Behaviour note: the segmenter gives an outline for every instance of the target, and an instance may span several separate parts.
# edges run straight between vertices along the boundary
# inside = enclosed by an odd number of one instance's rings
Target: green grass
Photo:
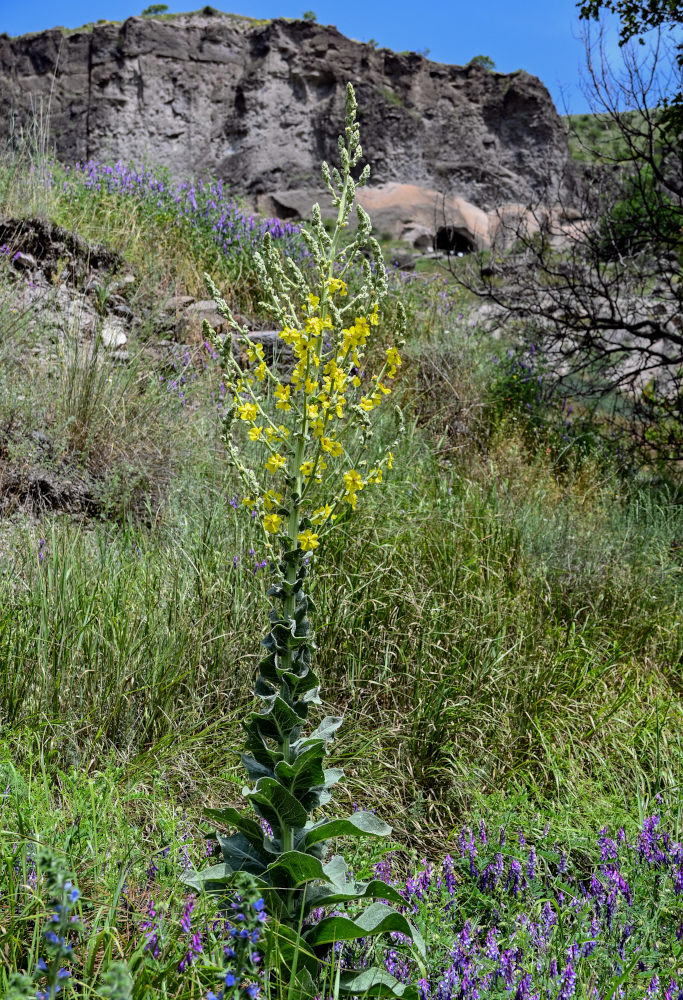
[[[326,712],[347,714],[333,757],[349,773],[348,796],[394,823],[398,843],[437,858],[457,823],[478,812],[527,819],[546,815],[570,839],[615,818],[632,825],[655,792],[678,800],[683,766],[681,596],[683,512],[677,487],[624,473],[598,452],[570,455],[531,442],[519,411],[502,412],[490,402],[491,353],[500,348],[470,331],[448,284],[419,278],[395,284],[410,316],[401,400],[408,427],[386,490],[360,502],[358,516],[327,545],[311,581]],[[181,896],[176,876],[183,832],[198,863],[202,806],[238,801],[239,720],[248,706],[265,618],[267,573],[253,568],[264,555],[238,488],[226,470],[211,393],[217,388],[217,371],[198,366],[189,407],[159,388],[159,374],[142,350],[127,370],[81,366],[73,356],[27,362],[40,335],[12,312],[12,287],[5,282],[0,293],[6,363],[0,383],[0,424],[7,438],[3,461],[19,462],[34,430],[47,428],[71,463],[97,477],[104,502],[100,518],[78,518],[16,509],[0,523],[0,767],[6,787],[0,836],[6,885],[13,884],[17,844],[49,843],[75,872],[108,944],[92,954],[91,975],[107,956],[127,954],[150,896],[143,874],[153,854],[171,846],[160,892],[178,918]],[[258,310],[254,274],[226,270],[206,246],[124,200],[67,199],[43,189],[13,160],[4,160],[0,180],[5,213],[41,209],[57,221],[117,249],[139,276],[139,305],[158,301],[174,290],[200,294],[202,269],[215,270],[241,303]],[[0,904],[1,976],[25,964],[32,945],[17,927],[36,927],[38,899],[18,916],[6,895]],[[168,996],[202,996],[198,979],[168,986]],[[377,449],[395,432],[388,423],[378,431]]]

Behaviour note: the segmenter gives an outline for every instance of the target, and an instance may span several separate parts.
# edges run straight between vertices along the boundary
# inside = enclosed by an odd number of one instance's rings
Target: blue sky
[[[478,53],[493,57],[498,69],[505,72],[522,68],[540,77],[549,89],[560,112],[567,108],[573,112],[584,111],[586,106],[578,84],[583,48],[577,37],[579,25],[575,0],[442,0],[438,2],[407,0],[346,0],[342,4],[331,0],[231,0],[213,0],[213,4],[221,9],[256,17],[300,17],[304,10],[313,8],[320,22],[335,25],[342,33],[361,41],[376,40],[379,45],[398,50],[430,51],[429,57],[441,62],[462,64]],[[25,0],[0,0],[0,30],[15,35],[61,25],[75,27],[100,18],[119,20],[141,13],[149,0]],[[170,11],[180,11],[201,7],[201,0],[167,0]]]

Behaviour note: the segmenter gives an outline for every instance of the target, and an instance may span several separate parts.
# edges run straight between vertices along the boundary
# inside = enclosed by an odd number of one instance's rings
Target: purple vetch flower
[[[570,958],[562,974],[560,990],[558,994],[558,1000],[568,1000],[575,994],[577,976],[572,958]]]

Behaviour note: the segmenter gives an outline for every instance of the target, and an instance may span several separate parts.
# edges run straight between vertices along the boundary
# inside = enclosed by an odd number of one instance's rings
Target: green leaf
[[[343,717],[325,717],[317,728],[311,734],[309,739],[322,739],[327,742],[331,739],[336,731],[343,724]]]
[[[391,833],[391,827],[372,813],[365,811],[359,811],[344,819],[323,820],[313,826],[305,836],[305,842],[307,847],[322,841],[341,836],[348,836],[359,837],[366,836],[385,837]]]
[[[284,827],[303,828],[307,819],[306,811],[293,795],[274,778],[262,778],[257,781],[253,790],[245,788],[242,793],[253,803],[257,806],[257,810],[275,831]]]
[[[383,969],[375,967],[360,971],[350,971],[342,973],[339,983],[339,990],[343,993],[373,997],[399,997],[403,1000],[418,1000],[419,995],[416,987],[401,983]]]
[[[328,881],[322,862],[311,855],[296,851],[291,851],[283,854],[265,870],[274,887],[289,890],[296,888],[315,880]]]
[[[208,808],[204,810],[204,815],[218,823],[233,827],[239,832],[255,847],[259,850],[263,848],[264,832],[259,823],[242,814],[239,810],[232,807],[227,807],[219,810]]]
[[[258,875],[262,874],[267,865],[268,861],[261,852],[255,847],[241,834],[237,833],[229,838],[217,833],[217,838],[223,854],[224,861],[234,871],[245,871]]]
[[[275,766],[275,776],[295,794],[300,790],[323,785],[325,781],[325,774],[323,766],[324,750],[322,743],[317,743],[298,752],[292,765],[282,760]]]
[[[384,904],[378,902],[372,904],[359,915],[355,920],[345,915],[326,917],[305,934],[306,941],[313,947],[329,945],[339,941],[350,940],[391,932],[399,932],[411,938],[422,955],[424,955],[424,943],[417,929],[403,916]]]
[[[330,882],[338,888],[343,889],[349,884],[347,878],[349,871],[348,866],[342,855],[334,855],[324,866],[325,875]]]
[[[229,862],[211,866],[200,872],[193,871],[184,873],[181,879],[182,883],[198,890],[213,893],[221,891],[233,885],[236,874],[240,871],[249,871],[253,876],[261,873],[265,866],[261,865],[260,872],[256,872],[253,868],[244,867],[235,869]],[[268,886],[261,878],[254,878],[254,884],[260,888]]]
[[[306,914],[319,906],[330,906],[361,899],[377,899],[386,901],[400,906],[405,905],[405,901],[397,890],[380,880],[373,880],[367,883],[347,883],[346,888],[324,886],[316,886],[308,890],[306,894],[305,909]]]
[[[280,742],[285,738],[289,736],[292,730],[300,726],[302,721],[299,715],[278,695],[271,699],[268,711],[261,713],[253,713],[251,717],[252,724],[256,725],[260,733],[267,737],[273,738]]]

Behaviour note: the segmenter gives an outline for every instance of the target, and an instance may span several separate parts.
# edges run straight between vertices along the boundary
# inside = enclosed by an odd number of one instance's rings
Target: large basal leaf
[[[251,819],[233,807],[226,807],[219,810],[208,808],[204,810],[204,815],[218,823],[235,828],[239,832],[258,850],[263,849],[264,837],[264,832],[259,823]]]
[[[358,837],[367,836],[384,837],[390,834],[392,828],[373,813],[365,811],[359,811],[344,819],[323,820],[313,826],[305,835],[305,843],[307,847],[322,841],[341,836],[351,836]]]
[[[320,906],[331,906],[356,900],[369,899],[383,900],[400,906],[405,905],[405,901],[395,889],[380,880],[373,880],[367,883],[350,883],[344,888],[333,888],[325,885],[312,887],[307,890],[305,904],[305,914]]]
[[[266,820],[274,830],[284,827],[303,827],[307,819],[306,809],[274,778],[260,778],[253,789],[245,788],[242,793],[253,803],[257,805],[257,810]]]
[[[259,876],[264,872],[269,860],[241,834],[238,833],[229,837],[224,837],[218,833],[217,838],[223,854],[224,861],[234,871],[246,871]]]
[[[335,942],[373,936],[390,932],[397,932],[411,938],[422,955],[424,955],[424,942],[418,930],[403,916],[382,903],[373,903],[354,919],[344,915],[331,916],[323,919],[304,935],[311,948],[334,944]]]
[[[340,993],[372,997],[399,997],[403,1000],[418,1000],[419,995],[417,987],[401,983],[383,969],[375,967],[358,971],[350,971],[342,973],[339,984]]]
[[[251,871],[252,875],[256,875],[255,871],[246,867],[239,869],[233,868],[228,862],[208,867],[200,872],[191,871],[184,873],[181,877],[181,882],[201,892],[215,893],[222,892],[231,887],[234,883],[236,872],[240,870]],[[267,887],[267,883],[260,878],[254,877],[254,885],[262,889]]]
[[[316,880],[328,881],[322,862],[311,855],[296,851],[291,851],[283,854],[274,862],[267,867],[266,874],[270,879],[273,886],[284,890],[290,890]]]

